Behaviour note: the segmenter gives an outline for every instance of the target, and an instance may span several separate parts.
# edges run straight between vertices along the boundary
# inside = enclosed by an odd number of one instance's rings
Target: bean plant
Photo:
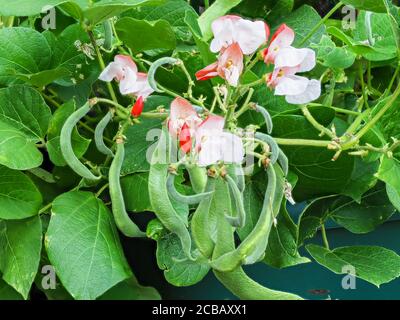
[[[134,255],[155,257],[167,283],[179,287],[196,285],[211,272],[236,298],[256,300],[301,300],[304,294],[269,286],[267,277],[255,280],[247,274],[247,266],[255,264],[281,269],[308,263],[317,263],[338,274],[347,274],[349,265],[355,270],[354,276],[378,286],[400,277],[400,256],[393,251],[377,245],[332,247],[326,227],[330,221],[354,234],[369,234],[400,211],[400,111],[400,14],[395,1],[328,1],[326,7],[306,0],[250,1],[119,0],[112,1],[30,0],[10,1],[0,0],[0,261],[0,299],[28,299],[43,295],[48,299],[159,299],[163,296],[154,288],[140,285],[145,280],[135,276],[135,266],[142,261],[128,261],[131,252],[150,242],[157,249]],[[292,215],[293,208],[302,208],[299,218]]]

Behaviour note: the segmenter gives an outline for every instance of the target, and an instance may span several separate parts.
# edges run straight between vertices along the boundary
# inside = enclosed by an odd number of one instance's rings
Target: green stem
[[[356,137],[358,140],[366,134],[381,118],[392,106],[395,101],[396,101],[400,94],[400,84],[396,89],[395,91],[388,102],[381,109],[356,135]]]
[[[387,89],[385,96],[386,94],[386,96],[390,94],[397,77],[400,71],[400,62],[399,62],[394,74]]]
[[[355,115],[356,116],[360,115],[360,112],[346,109],[332,106],[328,107],[332,109],[339,113],[351,115]],[[327,107],[323,104],[317,103],[310,103],[309,102],[308,107]]]
[[[330,144],[331,146],[331,141],[321,140],[296,139],[276,138],[274,138],[276,142],[280,145],[293,146],[303,146],[318,147],[322,147],[327,148]]]
[[[313,127],[322,133],[325,134],[331,138],[335,138],[335,136],[330,130],[326,128],[322,125],[318,123],[318,122],[312,115],[306,106],[302,106],[301,109],[303,113],[306,118],[311,124]]]
[[[324,18],[320,20],[318,24],[306,35],[300,43],[299,46],[300,46],[304,45],[306,41],[307,41],[313,36],[315,32],[317,32],[320,27],[339,9],[343,4],[341,1],[324,17]]]
[[[238,111],[235,115],[236,118],[238,118],[249,109],[249,104],[252,97],[254,93],[254,89],[252,88],[251,87],[248,93],[247,97],[242,107]]]
[[[323,223],[321,226],[321,232],[324,245],[327,250],[330,250],[329,243],[327,237],[325,226]]]
[[[368,110],[370,108],[368,102],[368,95],[365,84],[364,77],[364,73],[363,68],[361,63],[360,62],[359,69],[359,75],[361,83],[362,93],[365,106]]]
[[[109,186],[109,183],[107,183],[102,187],[100,188],[98,192],[97,192],[95,196],[96,196],[97,199]]]

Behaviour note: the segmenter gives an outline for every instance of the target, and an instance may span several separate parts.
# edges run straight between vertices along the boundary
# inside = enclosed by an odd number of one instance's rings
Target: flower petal
[[[269,46],[265,53],[264,52],[265,57],[264,59],[265,63],[274,63],[276,55],[280,50],[280,49],[288,47],[294,42],[295,35],[294,31],[285,24],[282,24],[274,34],[272,38]]]
[[[296,76],[285,76],[279,80],[278,83],[275,88],[275,95],[282,95],[286,96],[288,95],[295,96],[301,94],[305,92],[309,84],[310,80],[304,77]]]
[[[241,19],[235,24],[237,34],[236,39],[244,55],[248,55],[253,54],[262,44],[266,43],[269,35],[269,28],[264,22],[260,21],[253,21]]]
[[[114,61],[119,64],[124,68],[128,68],[135,72],[138,72],[137,66],[130,56],[124,55],[117,55],[114,57]]]
[[[221,146],[222,160],[226,163],[236,163],[238,164],[242,162],[244,158],[244,153],[245,155],[243,144],[241,139],[237,136],[231,133],[225,132],[223,133],[222,134],[222,142]]]
[[[222,151],[221,147],[222,143],[221,136],[216,136],[212,137],[207,137],[203,142],[201,146],[201,148],[198,154],[198,162],[199,166],[206,166],[214,164],[221,160],[222,160]]]
[[[176,135],[180,130],[186,122],[190,128],[194,129],[200,121],[200,119],[197,114],[197,113],[191,104],[187,100],[180,97],[178,97],[171,103],[170,118],[168,124],[169,130],[171,134]]]
[[[296,95],[287,95],[286,97],[286,101],[291,104],[305,104],[315,100],[319,98],[321,94],[321,85],[320,81],[313,79],[314,80],[310,80],[306,89],[303,93]]]
[[[306,72],[311,70],[315,67],[316,63],[315,53],[313,50],[306,48],[299,49],[291,47],[287,47],[280,50],[275,59],[275,68],[282,68],[287,67],[291,68],[296,67],[298,72]]]
[[[103,71],[100,75],[99,78],[101,81],[110,82],[114,79],[121,80],[124,74],[122,67],[121,66],[121,65],[115,62],[111,62]]]
[[[243,61],[243,54],[238,43],[234,43],[227,48],[220,57],[218,61],[218,73],[222,78],[227,80],[229,84],[233,86],[237,86],[239,78],[243,71],[244,66]]]
[[[217,68],[218,66],[218,62],[214,62],[214,63],[200,70],[195,74],[196,78],[196,79],[201,81],[203,80],[207,80],[214,77],[218,76]]]
[[[214,35],[214,39],[212,41],[210,46],[210,50],[215,53],[220,51],[224,48],[232,44],[235,40],[235,27],[234,25],[236,21],[241,20],[241,18],[237,16],[232,15],[228,15],[219,18],[213,21],[212,26],[212,31]]]
[[[135,92],[136,90],[137,73],[133,70],[129,68],[125,70],[123,78],[120,81],[119,88],[122,95],[125,95],[130,94]]]

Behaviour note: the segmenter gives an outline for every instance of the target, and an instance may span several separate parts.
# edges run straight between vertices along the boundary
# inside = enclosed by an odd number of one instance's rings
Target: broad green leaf
[[[68,69],[61,67],[53,69],[42,71],[39,72],[34,74],[17,74],[16,76],[21,79],[25,82],[31,85],[36,87],[41,88],[53,82],[58,79],[66,77],[70,75],[70,71]]]
[[[14,220],[27,218],[38,214],[42,201],[42,197],[38,189],[26,175],[18,171],[9,169],[0,165],[0,219],[4,219],[9,220],[14,219]]]
[[[377,286],[378,288],[382,284],[389,282],[400,276],[400,256],[394,252],[385,248],[374,246],[357,246],[337,248],[331,251],[325,248],[315,245],[309,245],[305,247],[308,251],[317,262],[328,269],[337,274],[347,274],[348,266],[354,267],[356,272],[356,276]]]
[[[67,2],[72,3],[76,2],[77,9],[79,9],[79,5],[84,5],[88,3],[88,0],[77,0],[73,1],[63,0],[37,0],[33,1],[29,0],[15,0],[11,2],[7,0],[0,0],[0,15],[5,16],[31,16],[36,15],[41,13],[45,7],[54,7]]]
[[[118,284],[101,296],[98,300],[160,300],[161,298],[157,290],[151,287],[145,287],[140,285],[135,277],[126,280]]]
[[[228,11],[240,3],[243,0],[217,0],[199,17],[198,22],[203,35],[205,41],[209,40],[212,36],[211,25],[213,21],[221,16],[225,15]]]
[[[336,200],[332,205],[329,211],[329,217],[333,218],[333,220],[353,233],[360,234],[368,233],[376,229],[376,227],[387,221],[396,211],[396,210],[390,202],[386,194],[386,189],[380,185],[365,194],[361,199],[361,204],[347,197],[342,197]]]
[[[24,220],[0,221],[0,269],[2,273],[3,280],[6,282],[22,295],[26,300],[27,298],[38,269],[42,244],[42,226],[39,216]]]
[[[9,85],[22,82],[15,75],[24,75],[28,76],[39,72],[48,69],[51,57],[51,48],[45,37],[34,29],[19,27],[7,28],[0,29],[0,43],[2,44],[0,47],[0,85]],[[7,4],[0,7],[5,7],[9,5],[8,1]]]
[[[178,40],[186,41],[190,40],[190,33],[189,29],[184,20],[185,19],[185,15],[190,14],[196,16],[196,21],[198,17],[196,12],[193,8],[187,1],[183,0],[166,0],[165,2],[154,7],[147,6],[145,7],[140,7],[136,9],[133,9],[124,14],[124,16],[128,16],[139,20],[143,20],[155,22],[155,21],[162,20],[169,22]]]
[[[143,20],[138,20],[130,17],[126,17],[119,20],[118,21],[115,26],[119,37],[128,47],[136,53],[142,52],[147,50],[162,49],[173,50],[176,46],[176,39],[171,25],[166,20],[158,20],[154,22],[150,22]]]
[[[284,22],[295,31],[296,36],[294,44],[295,48],[301,44],[301,47],[306,47],[313,43],[319,43],[322,36],[325,34],[326,30],[325,26],[323,25],[307,40],[304,42],[305,37],[307,37],[312,30],[322,19],[314,8],[308,5],[304,5],[294,11],[286,17]]]
[[[393,158],[389,158],[384,155],[381,160],[381,164],[377,173],[376,176],[378,179],[386,183],[387,187],[387,193],[392,204],[400,211],[400,163],[397,159]]]
[[[179,238],[174,234],[169,234],[162,236],[157,242],[157,262],[160,269],[164,270],[164,274],[167,281],[175,286],[181,287],[182,286],[188,286],[193,285],[201,281],[206,275],[210,269],[209,265],[205,262],[195,262],[187,259],[182,249]]]
[[[13,300],[11,301],[18,300],[23,300],[22,296],[4,281],[5,280],[0,279],[0,301],[7,300]]]
[[[321,40],[319,44],[314,46],[318,51],[318,58],[322,60],[324,65],[331,68],[340,68],[344,69],[348,68],[353,65],[355,61],[356,55],[352,52],[346,49],[347,48],[336,47],[336,44],[331,40],[329,36],[324,35]]]
[[[57,166],[64,166],[67,165],[61,152],[60,143],[60,134],[63,126],[68,117],[75,111],[75,105],[74,101],[70,101],[57,109],[52,118],[49,126],[47,138],[47,148],[49,155],[51,161]],[[75,153],[78,158],[82,157],[88,149],[91,140],[86,139],[81,136],[76,128],[75,128],[72,134],[72,145]]]
[[[59,277],[64,286],[75,299],[95,299],[120,282],[130,277],[132,274],[123,253],[111,213],[105,205],[91,193],[87,192],[74,191],[59,196],[53,203],[51,220],[47,232],[45,240],[46,249],[50,260],[54,266]]]
[[[373,13],[371,15],[371,23],[372,33],[370,37],[366,25],[366,11],[361,11],[358,17],[356,29],[354,33],[354,39],[357,41],[368,41],[371,37],[374,43],[370,43],[375,52],[362,54],[367,59],[373,61],[381,61],[393,59],[397,56],[397,47],[396,40],[391,27],[391,18],[387,14]]]
[[[399,211],[400,211],[400,193],[399,189],[395,189],[395,188],[388,184],[386,184],[386,191],[389,199],[395,208]]]
[[[43,160],[43,156],[36,147],[34,143],[43,142],[47,131],[49,120],[51,116],[51,112],[41,96],[37,91],[29,87],[23,86],[12,87],[0,89],[0,163],[13,169],[24,170],[39,167]]]
[[[384,0],[361,0],[363,1],[357,0],[341,0],[344,4],[353,6],[357,9],[378,12],[382,13],[386,12],[385,3],[384,5]]]

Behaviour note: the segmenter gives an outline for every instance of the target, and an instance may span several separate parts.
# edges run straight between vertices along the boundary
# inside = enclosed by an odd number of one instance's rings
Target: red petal
[[[179,134],[179,141],[180,147],[184,153],[189,153],[192,147],[192,141],[189,127],[186,122],[184,124]]]
[[[207,80],[214,77],[218,76],[217,68],[218,66],[218,62],[216,62],[208,66],[203,69],[199,70],[195,75],[197,80],[204,81],[202,80]]]
[[[142,114],[144,106],[144,100],[142,96],[140,96],[135,103],[131,111],[131,115],[136,118],[140,116]]]

